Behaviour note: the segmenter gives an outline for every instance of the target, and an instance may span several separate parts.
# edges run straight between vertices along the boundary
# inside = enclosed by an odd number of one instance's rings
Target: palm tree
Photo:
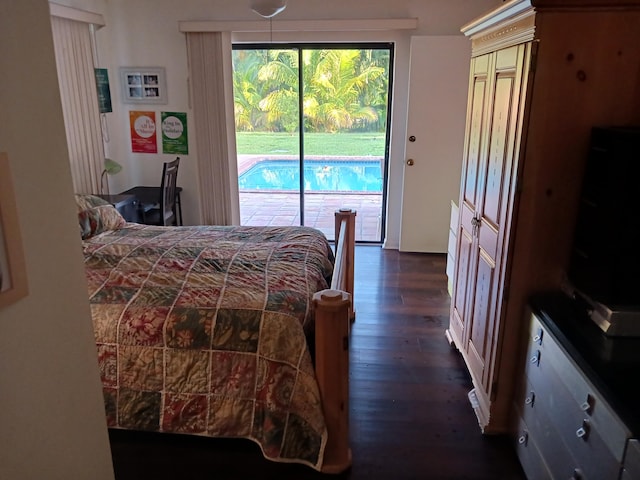
[[[235,50],[233,53],[233,77],[235,124],[238,131],[252,131],[261,127],[264,123],[261,113],[256,107],[259,102],[262,98],[262,85],[258,78],[259,70],[264,63],[260,61],[256,50]]]
[[[369,104],[362,101],[367,99],[367,92],[380,79],[386,77],[384,68],[373,64],[359,61],[366,50],[326,49],[328,50],[307,50],[303,51],[306,83],[304,93],[305,116],[308,120],[308,126],[318,131],[335,132],[349,130],[358,125],[374,123],[379,119],[378,111]]]
[[[304,73],[303,100],[305,131],[318,132],[343,132],[355,129],[362,130],[384,131],[386,118],[389,58],[388,50],[368,49],[304,49],[303,54]],[[295,132],[298,127],[298,51],[294,49],[271,49],[267,50],[234,50],[234,89],[236,128],[241,131]]]
[[[267,114],[267,125],[274,131],[285,131],[291,133],[298,129],[298,55],[296,50],[268,50],[268,62],[260,68],[258,78],[266,87],[265,94],[258,104],[260,110]]]

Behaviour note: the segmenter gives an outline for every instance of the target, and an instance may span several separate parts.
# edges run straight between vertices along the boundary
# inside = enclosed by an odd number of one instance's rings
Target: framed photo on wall
[[[27,294],[27,282],[22,243],[19,226],[12,181],[9,166],[9,161],[6,153],[0,153],[0,308],[15,302]]]
[[[165,69],[162,67],[120,67],[120,75],[123,99],[123,103],[138,104],[167,104],[167,99]]]

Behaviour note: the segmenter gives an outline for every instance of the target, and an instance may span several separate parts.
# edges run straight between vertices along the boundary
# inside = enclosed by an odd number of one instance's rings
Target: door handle
[[[472,236],[477,236],[478,231],[481,224],[481,219],[478,217],[474,216],[471,220],[470,222],[473,228],[472,229]]]
[[[410,158],[410,160],[409,158],[406,162],[406,164],[409,166],[413,166],[414,164],[414,160]]]

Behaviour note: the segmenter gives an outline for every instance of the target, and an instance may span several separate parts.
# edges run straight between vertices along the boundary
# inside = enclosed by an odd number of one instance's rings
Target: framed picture
[[[11,177],[7,153],[0,153],[0,308],[13,303],[27,294],[27,282],[23,251]]]
[[[167,99],[165,69],[162,67],[120,67],[120,74],[123,98],[123,103],[144,104],[167,104]]]

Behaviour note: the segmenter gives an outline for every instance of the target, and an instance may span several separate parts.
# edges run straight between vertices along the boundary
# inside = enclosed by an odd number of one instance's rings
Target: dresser
[[[637,406],[640,384],[637,379],[640,371],[640,338],[608,338],[588,316],[584,306],[560,292],[534,296],[526,315],[527,328],[525,334],[526,360],[514,399],[514,436],[517,453],[528,479],[592,479],[601,480],[640,479],[640,451],[637,438],[640,431],[640,410]]]
[[[527,301],[533,292],[558,288],[564,283],[569,263],[580,194],[581,181],[587,157],[592,127],[599,125],[640,125],[640,0],[512,0],[461,28],[472,44],[464,151],[456,227],[450,321],[445,335],[463,357],[474,386],[468,394],[483,433],[512,433],[512,405],[524,353],[520,335],[528,326],[524,320]]]

